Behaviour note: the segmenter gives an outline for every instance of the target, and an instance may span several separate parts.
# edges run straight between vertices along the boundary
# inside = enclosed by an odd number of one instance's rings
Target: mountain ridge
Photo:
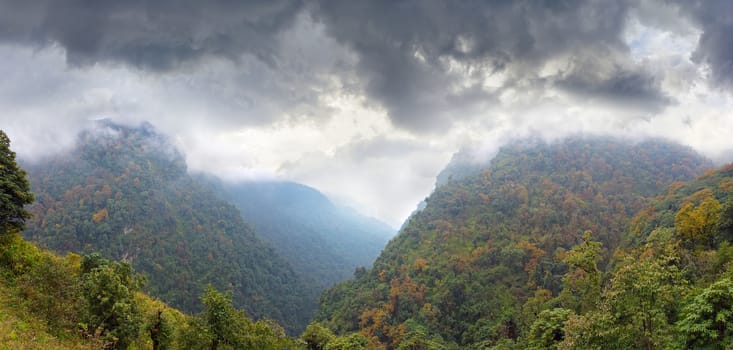
[[[108,258],[131,261],[138,271],[149,276],[148,292],[190,313],[200,308],[199,295],[208,282],[222,290],[232,290],[235,304],[257,318],[265,317],[277,320],[291,332],[302,329],[310,317],[314,306],[307,301],[302,283],[291,267],[246,225],[235,207],[219,197],[207,186],[188,175],[183,155],[148,123],[136,128],[119,125],[107,120],[95,123],[93,128],[82,133],[75,148],[64,155],[41,162],[28,163],[27,167],[32,189],[37,195],[37,202],[30,208],[34,216],[23,235],[29,239],[62,253],[69,251],[84,253],[99,251]]]
[[[501,148],[486,167],[438,185],[427,199],[425,208],[415,214],[383,251],[371,269],[360,274],[355,280],[341,283],[323,293],[318,319],[338,334],[358,331],[367,336],[374,346],[394,349],[414,336],[427,334],[433,343],[463,347],[491,347],[504,339],[515,340],[532,319],[522,315],[522,306],[538,292],[556,295],[562,291],[567,265],[557,257],[583,241],[583,231],[589,231],[602,242],[601,258],[606,262],[619,243],[632,217],[670,183],[680,180],[690,180],[713,165],[688,147],[654,140],[632,145],[610,138],[570,138],[559,142],[534,145],[514,143]]]

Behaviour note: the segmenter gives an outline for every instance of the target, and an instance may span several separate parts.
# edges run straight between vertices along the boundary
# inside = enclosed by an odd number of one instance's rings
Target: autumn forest
[[[373,265],[363,259],[347,263],[331,247],[343,233],[330,233],[310,215],[322,199],[294,185],[276,184],[233,192],[214,178],[188,175],[183,155],[149,124],[131,128],[104,121],[79,136],[76,148],[65,156],[19,167],[4,134],[2,269],[3,342],[16,345],[33,339],[37,346],[61,348],[84,346],[109,348],[398,349],[569,349],[729,347],[733,338],[726,318],[733,306],[733,246],[733,167],[718,168],[689,148],[661,140],[627,143],[614,138],[574,137],[549,143],[534,138],[507,144],[492,159],[468,163],[458,154],[441,174],[437,187],[391,241],[380,229],[349,238],[374,242]],[[282,235],[295,230],[325,241],[322,247],[302,245],[283,256],[275,243],[255,230],[273,228]],[[273,193],[289,198],[289,211],[278,210],[269,216],[294,214],[287,222],[258,213],[255,227],[245,221],[251,199],[276,209],[285,206]],[[352,276],[319,282],[315,269],[352,264]],[[317,215],[362,229],[366,224],[329,209]],[[307,268],[298,261],[324,261]]]
[[[0,0],[0,350],[622,350],[733,349],[733,0],[544,0],[481,1],[195,0]]]

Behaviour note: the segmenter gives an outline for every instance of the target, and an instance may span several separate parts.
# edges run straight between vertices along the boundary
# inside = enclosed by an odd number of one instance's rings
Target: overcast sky
[[[186,155],[190,170],[211,172],[229,180],[274,178],[302,182],[397,227],[434,186],[435,177],[455,152],[465,146],[477,150],[478,157],[489,157],[498,146],[513,138],[532,135],[554,138],[574,133],[623,135],[633,137],[662,136],[678,140],[719,161],[733,161],[733,0],[507,1],[408,0],[404,1],[280,0],[235,1],[161,0],[0,0],[0,127],[8,133],[20,158],[32,159],[62,150],[73,142],[75,134],[95,119],[106,118],[134,125],[146,120],[171,137]]]

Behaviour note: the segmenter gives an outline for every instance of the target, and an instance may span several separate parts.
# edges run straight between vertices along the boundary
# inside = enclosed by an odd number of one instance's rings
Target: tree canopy
[[[673,340],[677,295],[688,286],[678,264],[684,262],[671,252],[653,251],[653,257],[645,256],[646,248],[623,256],[615,254],[616,248],[632,239],[625,235],[636,214],[650,205],[665,187],[677,181],[688,181],[705,172],[712,164],[688,148],[660,141],[631,144],[603,138],[571,138],[550,144],[527,142],[507,145],[488,163],[447,170],[423,209],[415,213],[383,251],[371,270],[359,273],[357,278],[337,285],[323,294],[318,320],[340,337],[355,331],[367,337],[370,346],[395,350],[408,344],[437,344],[446,349],[607,348],[611,345],[653,347]],[[717,241],[718,215],[705,215],[713,209],[724,214],[727,210],[696,196],[688,216],[679,218],[705,246]],[[668,223],[675,225],[674,212],[666,215]],[[647,242],[634,242],[635,249]],[[670,239],[686,236],[672,233]]]
[[[33,216],[23,234],[29,240],[40,243],[59,253],[70,251],[82,254],[98,253],[107,259],[128,261],[138,271],[148,277],[145,291],[186,312],[196,313],[204,307],[198,297],[209,283],[219,289],[232,290],[233,305],[246,310],[252,317],[273,319],[279,322],[292,334],[302,332],[315,308],[315,300],[307,298],[305,285],[286,262],[243,221],[239,211],[205,183],[187,173],[185,159],[165,137],[145,125],[134,128],[107,122],[80,134],[75,147],[51,159],[28,164],[29,179],[37,200],[29,209]]]
[[[20,231],[24,229],[25,225],[25,220],[30,218],[30,214],[24,209],[24,205],[32,203],[34,199],[33,195],[30,191],[30,187],[24,170],[19,167],[15,159],[15,154],[10,148],[10,140],[4,131],[0,130],[0,227],[1,225],[4,233],[12,229]]]

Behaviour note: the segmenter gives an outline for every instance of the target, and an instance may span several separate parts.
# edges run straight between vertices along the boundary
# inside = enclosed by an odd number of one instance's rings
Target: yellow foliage
[[[489,205],[491,201],[491,196],[487,194],[482,193],[478,193],[478,195],[484,205]]]
[[[655,212],[654,206],[648,206],[637,213],[631,220],[630,226],[633,232],[638,236],[640,236],[642,231],[643,226],[647,224],[647,220],[653,216]]]
[[[82,257],[79,255],[75,253],[71,252],[68,252],[65,258],[70,267],[75,271],[79,271],[81,266]]]
[[[416,258],[413,265],[415,270],[419,272],[422,272],[425,268],[427,265],[427,260],[426,260],[422,258]]]
[[[380,281],[385,282],[387,278],[387,274],[386,270],[380,270],[379,274],[378,275]]]
[[[717,173],[716,169],[708,169],[704,174],[699,177],[699,179],[703,179],[711,176]]]
[[[485,169],[482,171],[482,175],[481,179],[482,183],[485,187],[489,187],[491,184],[491,170],[489,169]]]
[[[699,203],[704,200],[708,198],[710,198],[714,196],[712,190],[708,188],[707,188],[700,190],[689,196],[683,199],[682,203],[681,201],[681,206],[685,206],[686,204],[695,203]]]
[[[387,314],[383,309],[379,308],[366,308],[360,316],[360,320],[359,324],[360,328],[366,330],[372,328],[376,329],[381,328],[383,321]]]
[[[701,243],[709,241],[711,239],[720,216],[722,208],[721,204],[713,197],[712,194],[701,201],[700,205],[696,206],[689,202],[680,209],[675,216],[675,228],[678,235],[683,238],[696,243]]]
[[[51,350],[62,349],[75,349],[90,348],[85,341],[76,337],[71,337],[68,339],[61,339],[49,333],[44,322],[34,318],[22,309],[19,305],[17,297],[16,298],[7,286],[7,282],[0,276],[0,350],[31,349],[47,349]]]
[[[105,208],[103,209],[102,209],[93,214],[92,219],[95,223],[98,223],[108,217],[109,213],[107,209]]]
[[[545,255],[545,251],[539,248],[533,243],[531,243],[525,240],[521,240],[521,241],[517,243],[517,247],[523,250],[529,254],[530,258],[525,265],[524,270],[531,275],[534,273],[539,262],[539,259]]]
[[[721,173],[725,174],[729,173],[733,173],[733,163],[729,163],[729,164],[723,166],[719,171]]]
[[[728,192],[733,192],[733,178],[727,178],[721,181],[719,186],[720,188],[721,189]]]
[[[404,337],[407,332],[406,326],[403,324],[387,328],[387,336],[392,340],[391,343],[392,348],[397,348],[400,344],[404,338]]]

